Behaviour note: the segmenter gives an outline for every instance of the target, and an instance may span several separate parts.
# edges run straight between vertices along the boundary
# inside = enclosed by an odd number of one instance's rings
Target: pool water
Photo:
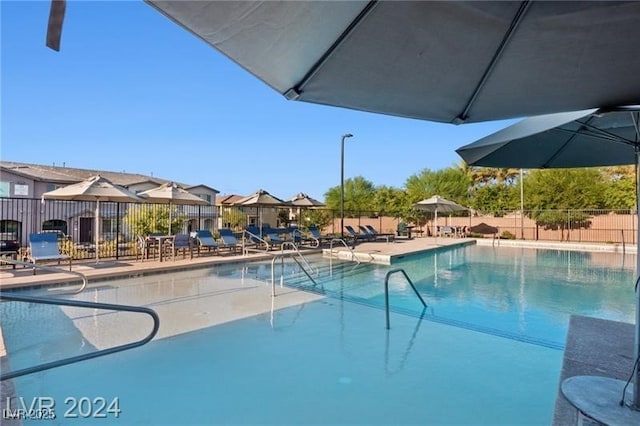
[[[118,418],[73,418],[73,424],[411,424],[442,425],[550,425],[558,384],[564,338],[570,313],[628,321],[633,320],[633,261],[618,255],[477,247],[467,247],[407,257],[390,266],[338,263],[329,268],[326,260],[312,259],[317,285],[310,284],[295,264],[285,265],[276,276],[289,286],[309,287],[317,296],[285,307],[284,301],[293,294],[287,287],[277,287],[278,297],[269,299],[271,270],[269,262],[217,267],[208,270],[115,281],[81,296],[107,302],[146,304],[160,310],[161,321],[178,322],[223,308],[211,294],[258,290],[265,300],[275,303],[274,309],[209,326],[198,324],[185,332],[173,331],[141,348],[15,379],[16,393],[23,397],[50,396],[56,401],[57,419],[48,424],[70,424],[64,416],[66,398],[117,398],[121,412]],[[103,344],[86,337],[93,333],[118,336],[124,329],[144,328],[119,314],[83,313],[81,318],[57,307],[5,305],[1,320],[12,367],[49,357],[71,355]],[[405,268],[429,306],[426,312],[398,275],[390,280],[392,310],[390,331],[385,330],[383,283],[388,269]],[[245,299],[231,299],[225,305],[243,304]]]

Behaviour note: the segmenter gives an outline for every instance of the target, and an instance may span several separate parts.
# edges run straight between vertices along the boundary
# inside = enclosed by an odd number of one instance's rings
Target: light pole
[[[524,240],[524,202],[523,181],[523,170],[521,167],[520,172],[520,209],[521,207],[520,214],[520,221],[521,239]]]
[[[344,236],[344,145],[345,139],[353,137],[353,135],[349,133],[342,135],[341,144],[341,186],[340,209],[340,218],[341,216],[340,225],[340,233],[342,239]]]

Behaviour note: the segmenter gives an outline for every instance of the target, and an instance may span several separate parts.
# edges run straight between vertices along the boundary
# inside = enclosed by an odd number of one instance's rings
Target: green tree
[[[608,167],[600,169],[605,185],[603,196],[604,200],[604,207],[608,209],[635,209],[636,201],[635,174],[634,166],[621,166],[617,167]]]
[[[374,205],[375,188],[373,183],[361,176],[345,180],[344,185],[344,208],[345,212],[362,212],[375,210]],[[336,210],[340,210],[340,202],[341,190],[340,185],[329,189],[325,194],[325,203],[329,209]]]
[[[466,205],[468,191],[471,184],[471,178],[464,169],[457,167],[449,167],[441,170],[435,171],[428,169],[423,169],[420,173],[409,176],[405,182],[405,187],[408,200],[412,204],[434,195],[438,195],[461,204]]]
[[[543,226],[548,229],[561,229],[561,239],[564,239],[564,230],[574,228],[591,226],[587,215],[582,212],[568,212],[573,209],[595,209],[602,208],[604,204],[603,196],[605,188],[600,171],[594,168],[580,168],[578,169],[561,169],[535,170],[531,171],[525,181],[525,186],[527,190],[525,205],[532,209],[531,216],[538,226]]]
[[[171,216],[171,229],[174,233],[183,229],[187,218],[183,215],[177,213],[177,206],[169,205],[140,204],[130,206],[122,221],[126,224],[134,235],[146,235],[156,232],[165,234],[169,234],[169,220]]]
[[[373,202],[373,206],[375,211],[382,215],[401,217],[402,213],[406,211],[409,203],[408,203],[406,194],[404,190],[383,185],[382,185],[375,188],[375,192]]]

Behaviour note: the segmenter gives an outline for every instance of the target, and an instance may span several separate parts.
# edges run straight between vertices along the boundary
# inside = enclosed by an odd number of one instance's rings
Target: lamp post
[[[520,172],[520,209],[521,207],[520,214],[520,223],[521,239],[524,240],[524,202],[523,181],[523,170],[521,167]]]
[[[340,209],[340,218],[341,216],[340,225],[340,234],[343,239],[344,235],[344,145],[345,139],[353,137],[353,135],[349,133],[342,135],[341,144],[341,186]]]

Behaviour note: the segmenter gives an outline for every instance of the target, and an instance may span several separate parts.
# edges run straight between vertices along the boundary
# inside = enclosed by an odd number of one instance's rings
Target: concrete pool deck
[[[630,373],[633,354],[633,325],[583,317],[571,318],[553,418],[553,426],[577,424],[578,419],[577,410],[568,403],[560,391],[560,385],[565,378],[577,375],[598,375],[626,380]],[[553,242],[512,241],[484,239],[425,238],[410,239],[399,238],[390,242],[381,241],[359,243],[354,250],[355,256],[362,261],[389,264],[395,259],[408,255],[448,247],[472,244],[485,245],[497,245],[501,247],[517,247],[606,252],[622,256],[622,250],[620,246]],[[72,270],[85,274],[90,283],[125,277],[135,277],[202,268],[217,264],[271,259],[275,252],[244,255],[214,255],[165,261],[106,260],[97,264],[92,261],[74,262]],[[5,266],[0,268],[0,289],[4,290],[78,282],[77,277],[61,272],[40,271],[34,276],[31,269],[18,266],[14,269]],[[343,246],[335,246],[337,257],[348,259],[352,256],[351,251]],[[263,302],[267,300],[265,288],[256,288]],[[304,303],[305,298],[298,298],[291,294],[293,304]],[[3,382],[2,396],[13,393],[4,386],[10,385]],[[107,346],[112,342],[93,341],[96,346]],[[626,247],[625,254],[635,254],[635,247]],[[173,330],[164,329],[161,335],[165,337],[173,334]],[[304,250],[304,253],[321,253],[323,249]],[[223,322],[224,318],[218,318],[215,322]],[[194,324],[194,328],[200,328],[201,324]],[[324,254],[328,255],[328,249],[324,248]],[[0,350],[4,347],[0,338]],[[265,312],[267,308],[261,307],[260,311]]]

